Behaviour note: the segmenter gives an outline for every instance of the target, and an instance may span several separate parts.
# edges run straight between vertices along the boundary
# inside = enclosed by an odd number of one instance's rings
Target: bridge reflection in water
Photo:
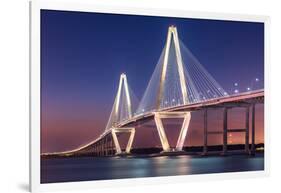
[[[117,93],[111,113],[108,122],[104,131],[98,138],[86,145],[70,151],[48,154],[43,155],[77,155],[90,154],[94,156],[106,156],[130,154],[133,144],[135,135],[139,132],[136,128],[136,125],[145,120],[154,119],[164,154],[179,153],[183,152],[183,147],[188,130],[191,118],[191,112],[198,111],[203,111],[204,132],[203,133],[203,155],[208,155],[208,136],[213,135],[222,135],[223,139],[223,148],[221,153],[225,155],[228,151],[227,149],[228,133],[245,133],[245,147],[243,151],[247,154],[255,154],[255,105],[264,103],[264,93],[263,89],[251,91],[233,95],[227,93],[180,40],[175,26],[170,26],[168,32],[167,40],[157,64],[140,103],[136,104],[134,96],[128,84],[126,74],[121,74]],[[178,137],[175,148],[170,146],[162,120],[166,118],[183,118],[183,122]],[[244,127],[232,129],[228,128],[228,110],[235,108],[245,108],[245,120]],[[223,109],[223,123],[220,131],[208,131],[208,109]],[[127,145],[121,148],[118,138],[125,133],[129,133],[130,135]],[[248,139],[251,131],[251,143]]]

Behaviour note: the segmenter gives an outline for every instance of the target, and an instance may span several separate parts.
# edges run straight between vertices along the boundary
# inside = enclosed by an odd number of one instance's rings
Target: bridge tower
[[[163,95],[165,82],[167,74],[167,70],[169,59],[169,54],[172,46],[174,46],[175,51],[177,68],[180,84],[180,88],[182,96],[183,104],[188,104],[188,100],[186,82],[185,74],[184,73],[183,62],[180,49],[178,36],[177,29],[175,26],[170,26],[168,30],[168,33],[165,48],[164,59],[161,72],[160,84],[158,94],[157,100],[157,104],[156,108],[159,110],[161,107],[161,102],[163,99]]]
[[[122,73],[120,77],[119,85],[117,93],[113,107],[106,127],[105,132],[110,132],[115,146],[116,152],[116,154],[130,153],[131,148],[133,141],[135,133],[135,129],[134,127],[130,127],[122,128],[118,126],[121,122],[129,119],[132,118],[132,109],[131,98],[128,85],[127,80],[126,74]],[[119,143],[117,134],[121,134],[122,133],[130,133],[130,136],[124,153],[122,150]]]
[[[176,151],[182,151],[187,132],[191,117],[191,112],[170,112],[162,111],[162,106],[164,98],[164,90],[167,77],[168,66],[171,66],[173,68],[177,68],[177,70],[174,74],[174,76],[177,76],[180,84],[181,97],[181,105],[185,105],[189,103],[186,83],[186,79],[184,71],[183,61],[182,59],[177,30],[176,26],[170,26],[168,30],[167,40],[166,41],[163,62],[160,77],[160,82],[158,90],[158,95],[156,101],[156,112],[154,112],[154,118],[160,139],[163,148],[163,152]],[[171,149],[161,120],[165,118],[183,118],[183,122],[177,142],[175,149]],[[174,52],[175,58],[175,62],[171,62],[171,56],[170,52]],[[172,103],[173,102],[177,99],[173,99]]]

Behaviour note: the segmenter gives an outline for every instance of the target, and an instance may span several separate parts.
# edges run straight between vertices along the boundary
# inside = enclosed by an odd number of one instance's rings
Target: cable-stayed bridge
[[[86,152],[98,156],[129,154],[132,147],[135,135],[142,131],[137,131],[135,126],[145,120],[154,120],[156,125],[161,144],[164,152],[176,152],[183,151],[183,147],[189,127],[190,120],[192,119],[191,112],[200,110],[204,112],[204,136],[203,153],[207,154],[208,148],[208,135],[218,134],[223,136],[223,153],[227,153],[227,136],[229,132],[240,132],[245,133],[245,152],[252,153],[255,151],[255,137],[251,137],[251,150],[249,147],[250,117],[251,119],[252,136],[255,136],[255,104],[264,102],[264,93],[263,89],[248,91],[244,93],[236,93],[232,95],[226,92],[223,88],[202,65],[178,37],[177,28],[174,26],[169,26],[166,42],[147,87],[139,103],[130,88],[125,74],[121,74],[118,89],[109,119],[103,133],[93,141],[74,150],[59,153],[61,154],[77,154]],[[183,119],[182,126],[178,135],[176,146],[172,148],[169,143],[162,120],[167,119]],[[236,129],[228,129],[228,109],[236,107],[245,108],[245,127]],[[223,120],[222,131],[218,131],[214,132],[208,131],[208,109],[223,109]],[[126,147],[122,148],[117,137],[123,133],[130,133]]]

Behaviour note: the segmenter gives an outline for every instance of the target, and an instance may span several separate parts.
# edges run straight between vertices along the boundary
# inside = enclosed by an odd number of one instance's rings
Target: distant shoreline
[[[153,157],[157,156],[178,155],[201,155],[203,151],[203,146],[191,146],[187,147],[183,147],[183,151],[181,152],[161,153],[163,148],[159,147],[145,148],[134,148],[131,150],[131,154],[127,156],[130,157]],[[89,152],[85,153],[80,153],[64,154],[60,153],[54,154],[41,154],[41,158],[43,159],[56,158],[61,158],[78,157],[76,158],[83,157],[113,157],[116,155],[106,156],[94,156],[92,152]],[[243,152],[245,145],[243,144],[237,144],[233,145],[229,145],[227,146],[228,152],[228,154],[239,154],[243,153]],[[208,146],[208,155],[219,155],[222,150],[222,145],[216,145],[212,146]],[[256,152],[264,152],[264,145],[265,144],[261,143],[255,145]],[[249,146],[250,146],[251,149],[251,143]]]

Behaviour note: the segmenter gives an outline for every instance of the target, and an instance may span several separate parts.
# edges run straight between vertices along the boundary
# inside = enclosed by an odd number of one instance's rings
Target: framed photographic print
[[[251,177],[268,173],[268,128],[266,118],[268,114],[268,102],[264,100],[267,94],[268,72],[268,33],[269,17],[260,16],[191,12],[180,10],[162,10],[104,6],[93,4],[47,1],[32,1],[30,5],[30,19],[31,23],[30,36],[30,94],[31,98],[30,133],[30,182],[32,191],[67,189],[86,187],[121,186],[128,184],[164,183],[174,181],[186,182],[192,180]]]

